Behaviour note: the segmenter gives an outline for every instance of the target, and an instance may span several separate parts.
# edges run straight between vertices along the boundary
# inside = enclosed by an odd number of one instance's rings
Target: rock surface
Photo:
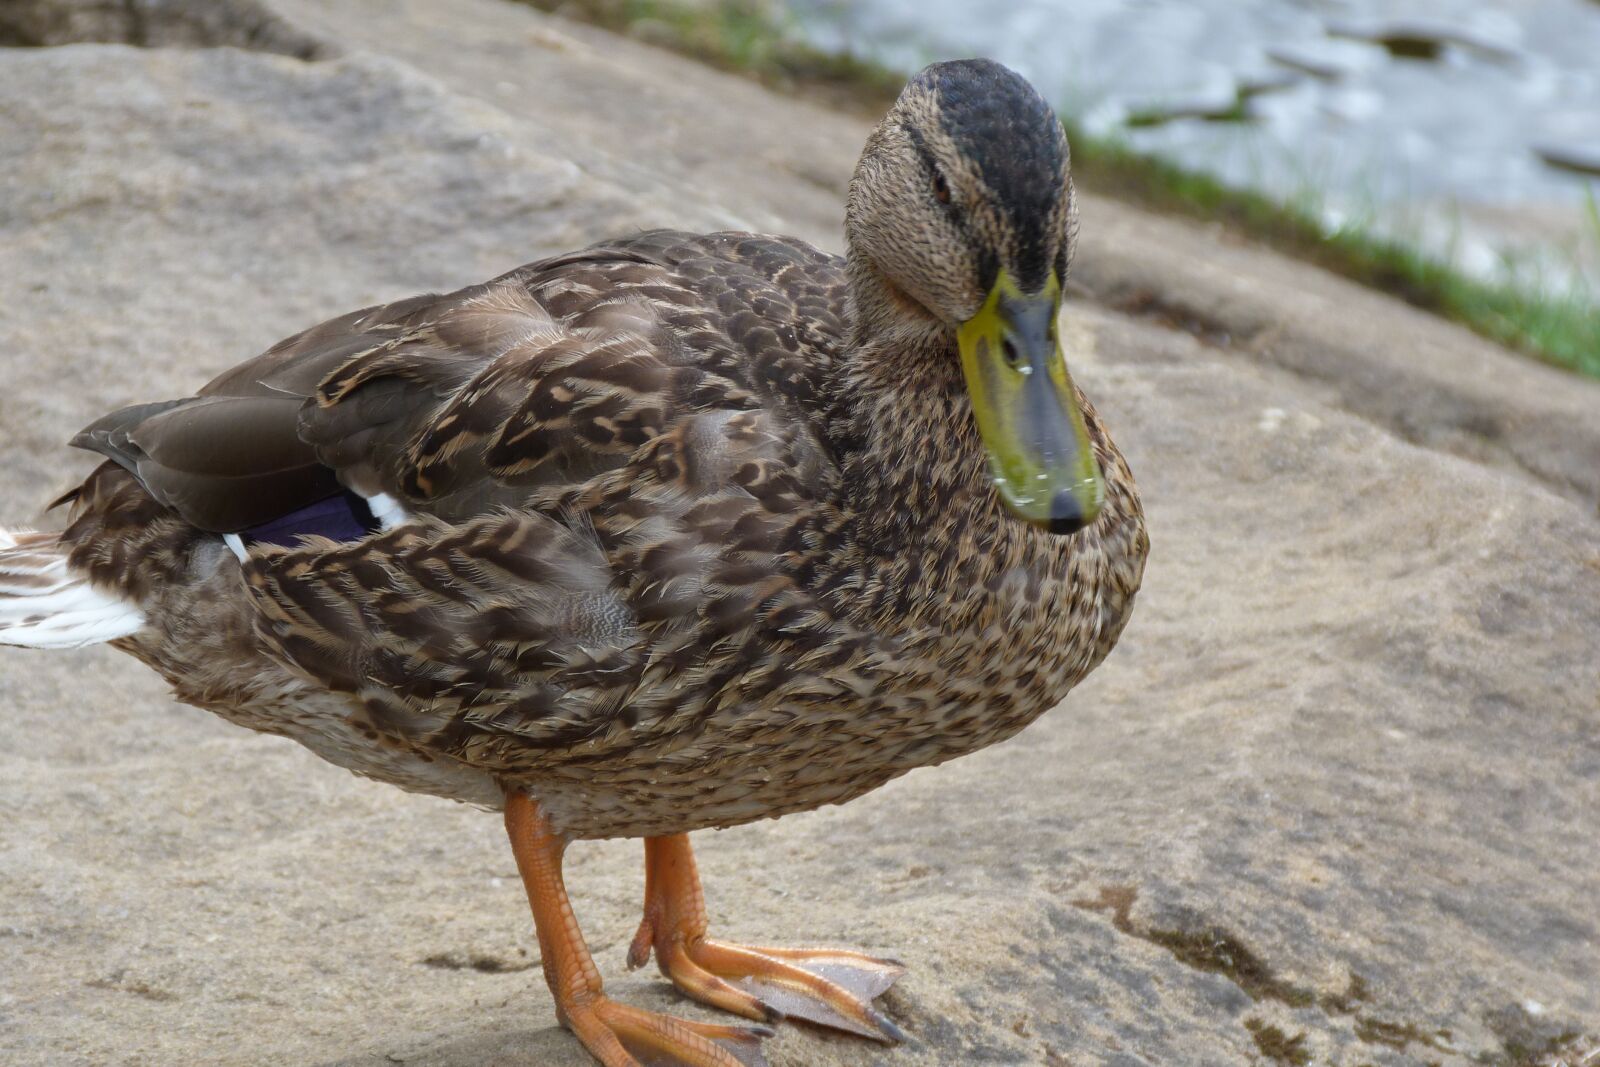
[[[1600,387],[1530,364],[1393,302],[1206,231],[1089,199],[1078,276],[1092,296],[1069,308],[1075,366],[1136,468],[1155,542],[1144,593],[1120,649],[1069,701],[1014,742],[901,780],[849,806],[701,837],[701,860],[719,932],[755,941],[837,942],[893,951],[913,967],[887,1003],[912,1038],[893,1050],[789,1026],[768,1046],[774,1066],[973,1064],[1536,1064],[1600,1035],[1600,520]],[[607,234],[650,225],[788,230],[836,249],[843,190],[865,126],[648,49],[488,0],[280,0],[237,9],[313,46],[304,60],[271,48],[150,49],[99,43],[0,51],[0,431],[8,447],[0,489],[12,525],[90,466],[60,442],[113,405],[175,395],[317,318],[421,289],[453,287]],[[133,661],[98,650],[0,656],[0,1061],[9,1064],[587,1064],[552,1016],[520,887],[495,817],[355,779],[281,740],[247,734],[172,701]],[[575,847],[568,872],[580,917],[613,992],[643,1006],[700,1016],[652,974],[621,969],[643,888],[637,842]]]

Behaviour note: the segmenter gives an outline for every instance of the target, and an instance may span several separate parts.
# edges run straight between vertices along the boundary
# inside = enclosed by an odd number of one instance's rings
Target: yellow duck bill
[[[1084,417],[1061,350],[1056,323],[1061,301],[1059,280],[1053,273],[1041,293],[1025,294],[1003,269],[979,312],[959,328],[958,339],[962,365],[995,488],[1007,509],[1019,518],[1057,534],[1070,534],[1094,522],[1104,500],[1103,478],[1090,444]]]

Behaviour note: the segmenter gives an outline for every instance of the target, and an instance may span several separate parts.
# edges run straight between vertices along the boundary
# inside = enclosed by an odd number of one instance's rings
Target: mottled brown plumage
[[[405,787],[498,809],[508,794],[530,797],[553,838],[675,835],[849,800],[897,775],[1006,739],[1056,703],[1107,654],[1123,628],[1142,572],[1147,542],[1132,475],[1085,398],[1075,395],[1106,487],[1103,509],[1084,530],[1061,537],[1009,515],[992,488],[953,329],[976,314],[999,270],[1038,286],[1066,271],[1075,216],[1060,128],[1024,82],[992,65],[930,67],[872,136],[851,191],[847,260],[783,237],[653,231],[534,263],[484,284],[358,311],[307,330],[213,380],[192,399],[130,408],[94,423],[76,442],[111,457],[73,494],[71,522],[58,541],[71,573],[137,606],[143,625],[116,643],[163,673],[181,698],[249,727],[296,738],[339,765]],[[222,539],[327,497],[343,486],[368,499],[387,527],[353,539],[253,545],[238,559]]]

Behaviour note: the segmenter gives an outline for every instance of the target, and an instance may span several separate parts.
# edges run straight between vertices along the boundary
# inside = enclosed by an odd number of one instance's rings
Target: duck
[[[95,421],[70,442],[102,462],[55,505],[68,508],[60,530],[0,532],[0,644],[56,649],[106,642],[159,672],[178,698],[247,728],[289,738],[359,775],[501,813],[527,896],[556,1017],[604,1067],[755,1067],[778,1020],[797,1019],[891,1044],[905,1036],[877,1000],[905,971],[897,961],[847,949],[741,945],[713,938],[689,833],[848,802],[901,775],[1007,740],[1056,704],[1110,653],[1129,618],[1149,547],[1140,499],[1128,464],[1072,375],[1060,317],[1079,222],[1067,138],[1052,108],[1022,76],[990,60],[937,62],[913,77],[867,141],[848,189],[843,257],[786,236],[659,230],[632,234],[528,264],[487,282],[357,310],[294,335],[184,397],[122,408]],[[572,842],[620,836],[644,840],[643,916],[626,961],[656,964],[682,994],[748,1020],[727,1026],[643,1011],[607,997],[562,880],[562,859]]]

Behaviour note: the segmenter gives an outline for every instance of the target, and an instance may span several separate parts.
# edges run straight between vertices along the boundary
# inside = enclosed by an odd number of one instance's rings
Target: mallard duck
[[[52,647],[109,642],[161,672],[180,698],[252,729],[287,736],[354,773],[502,812],[529,899],[557,1016],[603,1065],[758,1065],[767,1026],[715,1026],[638,1010],[606,998],[562,883],[563,850],[577,838],[645,839],[644,915],[627,962],[656,961],[682,993],[762,1024],[789,1015],[891,1043],[902,1035],[874,1001],[903,971],[898,963],[851,951],[746,947],[712,939],[688,833],[845,802],[905,773],[1007,739],[1055,704],[1113,648],[1139,585],[1148,544],[1133,478],[1097,414],[1070,378],[1057,323],[1077,223],[1066,139],[1055,114],[1023,78],[990,61],[934,64],[912,80],[867,142],[849,190],[843,259],[778,235],[649,231],[533,263],[485,283],[356,311],[296,334],[183,398],[117,410],[73,439],[106,460],[60,502],[71,506],[63,531],[0,535],[0,643]]]

